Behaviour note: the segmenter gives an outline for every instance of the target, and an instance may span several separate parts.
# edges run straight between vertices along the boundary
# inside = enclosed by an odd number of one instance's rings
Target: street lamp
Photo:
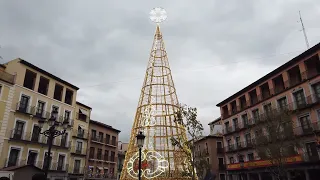
[[[141,180],[141,164],[142,148],[144,144],[145,135],[140,131],[136,137],[137,139],[137,143],[139,150],[139,170],[138,179]]]
[[[46,162],[44,172],[45,170],[45,179],[47,179],[47,176],[49,168],[50,162],[51,150],[54,138],[62,135],[65,134],[66,130],[68,127],[69,123],[68,119],[64,119],[63,123],[57,121],[58,112],[57,110],[53,110],[51,114],[51,115],[50,119],[47,120],[48,124],[50,127],[49,129],[39,133],[42,134],[48,138],[47,142],[48,146],[48,153],[47,157],[48,159]],[[38,122],[40,129],[42,129],[44,125],[45,121],[44,119],[40,119]],[[62,125],[63,129],[62,131],[54,129],[57,127],[58,127]]]

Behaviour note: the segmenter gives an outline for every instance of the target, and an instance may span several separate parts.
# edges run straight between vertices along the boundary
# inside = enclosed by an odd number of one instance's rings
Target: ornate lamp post
[[[138,179],[141,180],[141,160],[142,152],[142,148],[144,144],[145,135],[140,131],[138,135],[136,136],[137,140],[137,144],[139,149],[139,168]]]
[[[47,179],[47,176],[50,164],[50,160],[52,144],[55,137],[65,134],[66,130],[68,126],[69,122],[68,120],[64,120],[64,122],[62,123],[57,121],[58,112],[55,109],[51,114],[51,115],[50,119],[47,120],[48,124],[50,127],[49,129],[39,133],[42,134],[47,137],[48,151],[47,158],[48,158],[46,162],[44,172],[45,170],[45,179]],[[42,129],[44,125],[45,121],[44,119],[41,119],[38,121],[40,129]],[[63,131],[57,130],[54,128],[61,126],[63,127]]]

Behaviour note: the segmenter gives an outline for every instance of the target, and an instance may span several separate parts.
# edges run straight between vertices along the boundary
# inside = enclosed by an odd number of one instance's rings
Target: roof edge
[[[320,50],[320,41],[319,43],[310,48],[297,56],[293,58],[287,62],[278,67],[264,76],[250,84],[244,88],[215,105],[218,107],[219,107],[225,104],[236,97],[256,86],[264,81],[269,79],[269,78],[285,69],[293,64],[306,57]]]
[[[56,76],[36,66],[32,64],[27,61],[20,58],[16,58],[19,59],[19,62],[24,65],[29,67],[44,74],[45,75],[46,75],[52,78],[52,79],[56,79],[55,80],[65,84],[71,87],[76,90],[78,90],[80,89],[76,86]]]
[[[76,100],[76,104],[78,104],[91,110],[92,110],[92,108],[84,104],[77,101]]]
[[[90,119],[90,123],[105,127],[106,128],[107,128],[116,132],[120,133],[121,131],[112,127],[112,126],[105,124],[101,122]]]

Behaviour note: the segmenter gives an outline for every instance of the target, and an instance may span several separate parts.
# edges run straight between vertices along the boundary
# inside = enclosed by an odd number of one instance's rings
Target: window
[[[254,160],[254,156],[253,153],[249,153],[248,156],[248,161],[253,161]]]
[[[99,142],[103,142],[103,136],[104,136],[102,132],[99,132]]]
[[[28,111],[28,109],[30,97],[25,95],[22,95],[19,103],[19,107],[18,110],[22,112],[27,113]]]
[[[45,155],[43,156],[45,156],[43,164],[43,169],[46,169],[47,163],[49,160],[49,167],[51,165],[52,159],[52,152],[49,157],[48,155],[48,152],[45,152]]]
[[[310,121],[310,116],[308,115],[304,115],[306,116],[299,117],[299,121],[300,121],[303,132],[312,132],[311,122]]]
[[[59,107],[58,106],[54,106],[53,104],[52,109],[51,113],[52,112],[55,111],[59,112]]]
[[[244,162],[244,156],[240,154],[239,156],[238,154],[238,162]]]
[[[43,117],[44,108],[45,106],[45,102],[39,100],[38,103],[37,109],[36,112],[36,116],[39,117]]]
[[[54,99],[61,101],[62,99],[63,86],[59,85],[60,84],[55,84],[54,95]]]
[[[23,136],[23,132],[25,123],[21,121],[16,121],[16,125],[15,126],[13,138],[16,139],[22,139]]]
[[[284,98],[281,98],[277,100],[279,108],[282,110],[286,109],[287,107],[287,101],[286,97],[282,97]]]
[[[70,116],[71,112],[67,110],[65,110],[64,116],[64,120],[67,121],[71,120],[70,119]]]
[[[33,90],[34,88],[36,78],[37,74],[27,69],[26,70],[25,77],[23,86],[29,89]]]
[[[94,154],[95,148],[94,147],[90,147],[89,158],[93,159],[94,158]]]
[[[78,118],[80,120],[87,121],[87,114],[88,114],[86,110],[82,109],[79,109]]]
[[[8,162],[7,166],[10,167],[10,166],[14,166],[18,165],[18,158],[20,153],[20,149],[12,148],[11,149]]]
[[[222,158],[218,158],[218,161],[219,165],[223,165],[224,163],[224,159]]]
[[[110,160],[113,162],[115,162],[115,152],[111,151],[111,155]]]
[[[249,133],[245,135],[246,142],[247,146],[250,145],[251,145],[251,134]]]
[[[109,153],[108,150],[105,150],[104,159],[106,161],[108,161],[108,157]]]
[[[264,112],[267,114],[271,113],[272,110],[271,103],[264,105]]]
[[[58,165],[57,169],[58,171],[62,171],[63,169],[65,157],[64,155],[59,154],[58,161]]]
[[[112,136],[112,145],[116,146],[116,137],[114,136]]]
[[[36,142],[40,141],[39,140],[39,138],[41,130],[39,126],[38,125],[34,125],[32,134],[31,141]]]
[[[236,143],[238,148],[241,147],[240,139],[239,135],[237,138],[236,136]]]
[[[305,105],[305,99],[304,94],[302,89],[298,91],[294,93],[293,93],[295,101],[297,108],[301,107],[301,106]]]
[[[248,125],[248,118],[247,114],[243,114],[242,117],[242,121],[243,119],[244,126]]]
[[[30,165],[36,165],[35,162],[36,164],[37,155],[38,155],[37,151],[30,150],[28,156],[27,164]]]
[[[233,120],[233,124],[235,129],[238,129],[239,127],[238,123],[238,119],[236,118],[234,119]]]
[[[229,157],[230,164],[234,164],[234,158],[233,157]]]
[[[252,114],[255,121],[258,121],[259,119],[259,109],[256,109],[252,111]]]
[[[207,159],[207,163],[210,164],[209,159],[208,157]]]
[[[100,159],[98,160],[102,159],[102,149],[98,148],[97,155],[97,159]]]
[[[110,135],[108,134],[106,134],[106,144],[110,144]]]
[[[85,137],[84,136],[84,129],[82,129],[79,125],[78,128],[78,132],[77,136],[81,138]]]
[[[74,92],[68,89],[66,89],[65,99],[65,103],[70,104],[68,105],[72,105],[73,93]]]
[[[225,127],[226,133],[231,132],[230,125],[229,127],[229,122],[225,122]]]
[[[320,83],[316,83],[318,84],[315,84],[312,86],[314,91],[316,100],[319,101],[320,101]]]
[[[98,136],[96,134],[96,130],[91,130],[91,138],[92,140],[96,140],[96,136]]]
[[[81,154],[82,146],[82,142],[78,141],[77,140],[76,151],[77,154]]]
[[[63,147],[67,147],[67,141],[68,133],[67,132],[61,136],[61,142],[60,146]]]
[[[75,160],[74,165],[74,172],[75,174],[79,174],[80,172],[80,165],[81,161],[79,160]]]
[[[227,142],[229,149],[231,146],[231,139],[228,139]]]
[[[47,95],[49,84],[49,79],[45,78],[41,76],[40,79],[38,88],[38,92],[42,94]]]

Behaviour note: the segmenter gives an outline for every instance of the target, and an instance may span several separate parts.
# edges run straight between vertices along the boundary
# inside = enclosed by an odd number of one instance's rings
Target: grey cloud
[[[64,1],[42,1],[36,0],[24,1],[13,0],[0,2],[0,46],[0,55],[7,61],[16,57],[20,57],[37,65],[80,87],[78,94],[79,99],[93,108],[92,118],[104,122],[122,130],[121,139],[128,140],[143,80],[155,29],[155,25],[148,19],[149,10],[154,7],[161,6],[167,9],[169,19],[161,26],[176,87],[180,102],[199,107],[199,116],[205,127],[208,122],[219,116],[219,111],[215,104],[277,67],[304,50],[305,46],[298,19],[298,10],[302,12],[311,45],[317,44],[320,40],[319,32],[320,26],[317,21],[320,14],[320,4],[315,0],[257,1],[253,0],[211,1],[194,1],[190,0],[160,1],[95,1],[76,0]]]

